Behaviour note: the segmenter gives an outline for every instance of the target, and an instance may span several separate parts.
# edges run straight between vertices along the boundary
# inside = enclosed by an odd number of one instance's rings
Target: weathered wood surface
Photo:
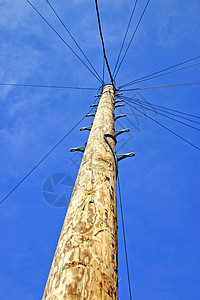
[[[106,299],[118,299],[118,275],[117,252],[117,223],[116,200],[116,168],[113,153],[104,139],[104,134],[114,134],[114,93],[112,85],[107,85],[104,89],[98,107],[81,164],[74,188],[53,261],[43,297],[43,300],[58,300],[67,299],[71,300],[88,299],[97,300]],[[111,145],[115,148],[114,141],[110,138],[108,138]]]

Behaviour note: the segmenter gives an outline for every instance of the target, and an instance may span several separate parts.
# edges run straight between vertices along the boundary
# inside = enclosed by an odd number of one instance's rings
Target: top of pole
[[[117,89],[116,89],[114,85],[111,83],[104,83],[101,87],[101,93],[103,93],[103,90],[108,86],[109,86],[113,89],[114,93],[119,90]]]

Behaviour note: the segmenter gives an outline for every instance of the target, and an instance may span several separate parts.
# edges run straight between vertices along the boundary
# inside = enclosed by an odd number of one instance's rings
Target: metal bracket
[[[86,117],[94,117],[96,115],[93,113],[91,114],[87,114]]]
[[[85,146],[82,147],[72,148],[71,147],[70,152],[81,151],[79,152],[84,152],[85,150]]]
[[[121,134],[125,132],[129,132],[131,130],[127,128],[128,129],[124,129],[117,131],[115,131],[115,137],[116,137]]]
[[[84,127],[80,128],[80,131],[88,130],[89,132],[91,130],[92,126],[88,127]]]
[[[121,93],[116,93],[115,96],[119,96],[123,94]]]
[[[114,118],[115,121],[120,118],[122,117],[126,117],[128,115],[124,114],[120,114],[122,115],[118,115],[115,117]]]
[[[110,134],[104,134],[104,138],[106,142],[110,148],[113,154],[115,160],[116,168],[116,176],[118,176],[118,161],[119,161],[127,157],[130,157],[135,156],[135,153],[131,152],[131,153],[116,155],[116,153],[113,148],[109,142],[107,138],[108,137],[112,138],[115,142],[116,145],[117,142],[116,137]]]
[[[89,106],[91,107],[97,107],[98,106],[98,102],[97,104],[93,104]]]
[[[124,102],[124,100],[117,100],[116,99],[115,104],[117,103]]]
[[[119,105],[115,105],[115,109],[119,107],[123,107],[125,105],[123,104],[117,104]]]
[[[132,157],[135,156],[135,153],[132,152],[130,153],[117,155],[117,162],[118,162],[123,159],[128,157]]]

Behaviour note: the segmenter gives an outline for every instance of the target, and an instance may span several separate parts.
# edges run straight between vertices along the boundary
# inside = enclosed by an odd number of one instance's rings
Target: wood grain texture
[[[97,300],[106,299],[118,299],[118,275],[117,252],[117,223],[116,200],[116,171],[115,160],[112,152],[104,138],[104,134],[114,134],[114,93],[112,85],[107,85],[104,89],[98,107],[81,164],[72,195],[61,233],[51,268],[43,296],[43,300],[61,300],[66,299],[73,300],[86,299]],[[115,149],[114,141],[110,138],[108,138],[111,145]]]

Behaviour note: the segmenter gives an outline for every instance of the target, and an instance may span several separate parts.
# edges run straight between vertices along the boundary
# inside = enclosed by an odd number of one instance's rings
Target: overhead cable
[[[46,23],[56,34],[63,42],[72,52],[82,63],[90,72],[97,80],[101,82],[101,81],[97,76],[86,64],[79,56],[70,46],[61,36],[53,27],[44,17],[36,8],[29,0],[26,0],[29,4],[36,12]]]
[[[160,86],[144,87],[139,88],[127,89],[120,89],[121,93],[123,91],[133,91],[137,90],[152,89],[160,88],[171,87],[185,86],[192,85],[196,85],[200,84],[200,82],[191,82],[189,83],[184,83],[176,84],[164,85]]]
[[[46,0],[47,3],[50,7],[56,16],[67,32],[70,36],[71,38],[74,42],[85,58],[93,70],[101,81],[102,81],[101,77],[100,76],[89,60],[85,53],[83,51],[80,46],[75,39],[71,33],[62,20],[58,14],[55,9],[52,5],[48,0]]]
[[[200,148],[195,145],[183,137],[178,134],[172,130],[170,129],[166,126],[156,120],[143,112],[135,107],[125,100],[124,99],[125,103],[126,103],[137,111],[144,115],[145,116],[150,119],[157,124],[173,134],[179,138],[183,140],[187,143],[190,144],[190,145],[198,150],[200,150]]]
[[[131,85],[138,84],[138,83],[154,79],[158,77],[159,77],[173,73],[179,71],[189,68],[199,65],[200,65],[200,63],[195,63],[197,64],[194,64],[187,66],[177,69],[164,73],[160,74],[150,77],[149,77],[145,79],[138,80],[128,84],[127,84],[122,87],[126,87]]]
[[[156,109],[152,109],[139,103],[139,102],[127,100],[125,100],[135,104],[136,105],[148,110],[156,113],[167,118],[182,124],[186,126],[196,130],[199,131],[200,131],[200,129],[191,125],[176,119],[172,117],[166,115],[162,113],[157,111]]]
[[[127,244],[126,240],[125,227],[123,211],[122,199],[120,185],[119,176],[119,172],[118,175],[117,179],[118,183],[119,198],[120,202],[120,209],[122,222],[122,226],[124,242],[125,255],[126,261],[127,274],[128,280],[129,290],[129,294],[130,300],[132,300],[131,286],[130,277],[129,267],[128,258]]]
[[[133,8],[130,18],[125,34],[123,40],[119,53],[117,59],[114,69],[113,74],[115,74],[115,71],[120,58],[121,53],[126,39],[128,31],[129,31],[129,29],[133,16],[133,15],[135,11],[138,0],[136,0],[134,5]]]
[[[60,86],[44,85],[40,85],[30,84],[26,84],[10,83],[0,83],[0,86],[13,86],[24,87],[28,87],[45,88],[49,88],[62,89],[66,89],[83,90],[95,90],[98,88],[82,87],[74,87],[64,86]]]
[[[79,121],[78,121],[68,133],[64,135],[60,141],[55,145],[54,146],[38,163],[23,177],[24,178],[20,180],[15,187],[11,189],[11,191],[0,201],[0,205],[18,188],[29,176],[51,153],[59,146],[72,131],[85,119],[86,115]],[[92,108],[87,114],[91,112],[94,108]]]
[[[135,35],[142,20],[146,10],[150,1],[151,0],[148,0],[146,5],[138,22],[134,32],[129,43],[123,56],[116,71],[114,75],[114,79],[115,79],[123,62],[126,55],[129,49],[133,39]]]
[[[170,114],[178,117],[179,118],[183,118],[181,119],[187,120],[194,123],[199,124],[200,124],[200,122],[198,122],[194,120],[187,118],[171,112],[172,111],[180,113],[178,114],[188,115],[193,117],[198,118],[200,119],[200,117],[192,115],[175,110],[164,107],[165,106],[156,105],[150,102],[142,101],[138,99],[134,98],[130,98],[128,97],[122,96],[123,100],[125,98],[126,100],[135,101],[141,103],[142,105],[152,107],[153,109],[162,111],[168,114]]]
[[[103,52],[104,57],[106,62],[107,67],[111,81],[111,82],[114,88],[114,86],[115,86],[112,74],[110,68],[106,54],[104,41],[101,27],[100,15],[99,14],[98,4],[97,0],[95,0],[95,3],[97,16],[99,31],[102,44]]]
[[[105,59],[103,54],[103,85],[105,82]]]
[[[168,70],[181,65],[189,62],[200,58],[200,56],[197,56],[193,58],[187,60],[171,66],[160,70],[150,74],[144,76],[136,79],[132,81],[120,86],[119,88],[125,87],[126,86],[130,84],[132,84],[136,82],[136,83],[141,80],[149,77],[160,73]]]

